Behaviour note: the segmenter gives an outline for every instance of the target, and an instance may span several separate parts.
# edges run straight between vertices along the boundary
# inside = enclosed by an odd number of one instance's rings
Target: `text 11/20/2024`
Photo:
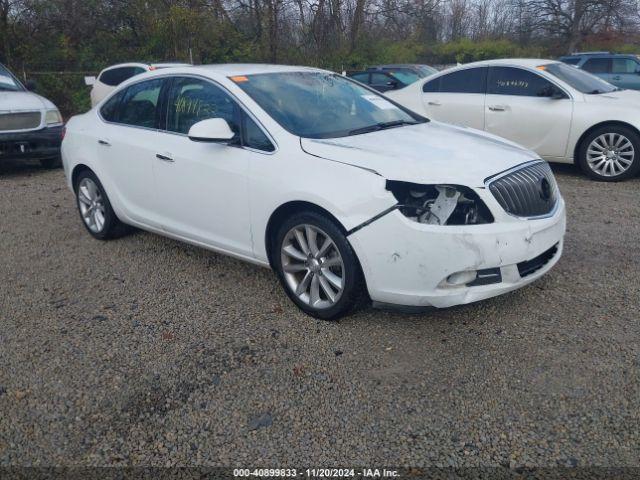
[[[284,468],[258,468],[254,469],[233,469],[233,477],[260,477],[264,478],[275,477],[288,477],[292,478],[296,477],[315,478],[394,478],[400,476],[399,471],[390,469],[366,468],[359,469],[351,468],[310,468],[306,469]]]

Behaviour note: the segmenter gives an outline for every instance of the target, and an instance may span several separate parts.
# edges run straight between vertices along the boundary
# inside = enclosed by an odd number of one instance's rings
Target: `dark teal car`
[[[632,54],[615,54],[608,52],[583,52],[561,57],[559,60],[567,64],[573,65],[593,74],[622,89],[629,89],[640,90],[640,57]]]

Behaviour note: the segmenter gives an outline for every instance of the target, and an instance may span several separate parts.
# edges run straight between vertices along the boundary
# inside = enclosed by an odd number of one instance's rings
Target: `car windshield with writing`
[[[0,91],[23,91],[24,89],[23,87],[11,73],[8,69],[1,65],[0,66]]]
[[[563,81],[582,93],[589,94],[596,94],[609,93],[620,89],[592,74],[563,63],[554,63],[537,67],[540,69],[547,72]]]
[[[268,73],[231,77],[231,79],[285,129],[295,135],[308,138],[333,138],[361,134],[384,129],[425,122],[425,119],[396,105],[380,95],[342,76],[324,72],[299,72]]]

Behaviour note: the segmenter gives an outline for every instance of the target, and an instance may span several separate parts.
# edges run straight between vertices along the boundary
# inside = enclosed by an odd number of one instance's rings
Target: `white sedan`
[[[577,163],[587,175],[594,179],[608,181],[624,180],[640,172],[640,92],[620,89],[584,71],[557,61],[534,59],[501,59],[467,64],[442,72],[397,91],[387,93],[388,97],[416,112],[444,122],[466,126],[496,134],[537,152],[543,158],[552,162]]]
[[[128,81],[95,109],[69,120],[62,148],[64,169],[86,229],[97,239],[115,238],[131,225],[273,268],[290,298],[306,313],[328,320],[339,317],[367,300],[391,305],[445,307],[480,300],[522,287],[546,273],[561,256],[565,226],[565,207],[548,164],[529,151],[491,135],[430,121],[389,101],[376,92],[340,75],[312,68],[256,65],[222,65],[168,69],[144,74]]]

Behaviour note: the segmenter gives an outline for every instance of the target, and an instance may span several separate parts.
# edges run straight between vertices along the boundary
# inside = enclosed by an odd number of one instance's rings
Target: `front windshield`
[[[561,63],[554,63],[552,64],[544,65],[539,68],[553,75],[571,86],[582,93],[589,94],[599,94],[612,92],[618,90],[615,86],[603,80],[596,76],[575,67]]]
[[[326,72],[298,72],[269,73],[230,77],[233,81],[285,129],[298,136],[309,138],[332,138],[359,134],[377,130],[422,122],[427,120],[400,108],[383,97],[342,76]]]
[[[415,82],[421,78],[418,73],[409,69],[391,69],[386,71],[404,84],[408,85]]]
[[[0,91],[22,91],[23,89],[22,85],[18,82],[8,69],[1,65],[0,66]]]

